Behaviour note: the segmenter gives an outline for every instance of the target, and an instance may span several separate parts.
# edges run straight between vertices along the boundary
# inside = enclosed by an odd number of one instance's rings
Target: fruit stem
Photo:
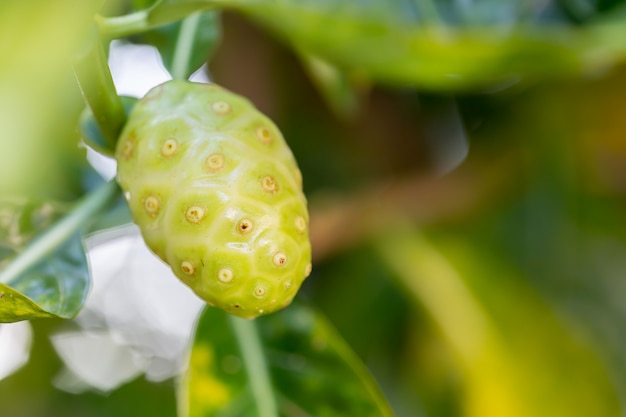
[[[195,33],[199,24],[201,14],[197,12],[184,19],[180,27],[178,39],[176,44],[175,53],[172,66],[172,77],[176,80],[183,80],[187,79],[189,69],[189,65],[193,47],[195,40]]]
[[[0,272],[0,283],[7,284],[15,279],[48,256],[58,247],[74,235],[91,220],[117,196],[118,184],[113,180],[102,185],[82,198],[73,209],[73,210],[32,241],[28,245],[7,267]]]
[[[266,361],[264,355],[258,330],[255,322],[230,315],[229,320],[233,329],[241,353],[248,377],[251,390],[256,403],[259,417],[279,417]]]
[[[116,91],[110,71],[102,42],[99,36],[95,35],[84,52],[75,62],[74,69],[75,75],[85,100],[92,112],[97,125],[106,143],[111,149],[115,149],[118,136],[126,121],[126,116],[123,104]]]

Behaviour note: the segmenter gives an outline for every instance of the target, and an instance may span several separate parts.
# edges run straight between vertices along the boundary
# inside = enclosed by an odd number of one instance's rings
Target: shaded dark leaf
[[[252,321],[231,317],[216,308],[206,308],[199,322],[191,355],[190,368],[179,397],[191,416],[238,416],[271,415],[272,410],[278,410],[278,415],[287,417],[306,416],[326,417],[335,416],[391,416],[392,412],[366,368],[326,320],[310,308],[297,303],[284,311]],[[271,384],[267,386],[259,375],[269,367]],[[253,348],[255,337],[261,344],[257,350]],[[259,390],[267,395],[258,395]]]
[[[83,305],[90,283],[87,262],[80,236],[76,235],[49,255],[42,259],[26,272],[7,282],[0,283],[0,322],[11,322],[42,317],[59,317],[68,318],[74,316]],[[38,234],[52,225],[66,210],[61,206],[50,202],[34,203],[28,200],[14,200],[3,201],[0,205],[0,268],[4,269]]]
[[[55,317],[70,318],[76,315],[83,305],[90,285],[88,267],[80,236],[76,235],[65,245],[60,247],[51,257],[47,258],[16,280],[6,284],[0,284],[0,291],[5,294],[0,300],[0,322],[10,322],[38,318]]]

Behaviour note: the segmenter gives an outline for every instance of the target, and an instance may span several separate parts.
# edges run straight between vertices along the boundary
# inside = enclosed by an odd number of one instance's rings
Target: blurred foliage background
[[[371,371],[398,416],[457,417],[625,416],[626,405],[626,132],[625,2],[616,0],[449,1],[409,0],[344,2],[293,0],[214,2],[229,9],[220,15],[221,36],[207,68],[212,80],[248,98],[279,125],[301,166],[310,207],[314,268],[300,295],[321,310]],[[83,174],[88,168],[75,126],[83,104],[71,71],[71,58],[89,31],[93,13],[114,16],[151,6],[150,1],[96,3],[63,0],[1,3],[0,10],[0,133],[5,152],[0,153],[0,192],[3,197],[71,201],[90,187]],[[79,327],[75,322],[33,321],[32,351],[27,365],[0,381],[1,416],[175,416],[175,377],[155,382],[137,375],[103,393],[93,389],[71,394],[55,383],[65,366],[51,343],[51,335]],[[162,1],[162,17],[181,5],[191,8],[212,2]],[[155,32],[130,41],[159,43]]]

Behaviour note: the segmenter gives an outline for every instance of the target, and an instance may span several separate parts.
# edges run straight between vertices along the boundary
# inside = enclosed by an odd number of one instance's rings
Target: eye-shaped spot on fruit
[[[227,268],[222,268],[218,271],[217,275],[217,279],[221,282],[224,283],[228,283],[232,281],[234,276],[233,272],[231,269]]]
[[[159,198],[153,195],[150,195],[145,198],[144,198],[142,202],[146,213],[152,217],[156,217],[158,214],[160,210],[160,202]]]
[[[272,261],[275,266],[280,268],[286,265],[288,260],[287,255],[283,252],[279,251],[274,254],[272,258]]]
[[[189,222],[194,223],[198,223],[205,217],[206,213],[204,208],[199,206],[193,205],[187,209],[185,213],[185,217]]]
[[[307,228],[306,220],[301,216],[297,216],[294,223],[295,223],[295,227],[299,234],[300,232],[301,234],[305,232]]]
[[[270,176],[264,176],[261,180],[261,185],[264,191],[268,193],[275,194],[278,190],[278,184],[274,177]]]
[[[195,268],[193,264],[189,261],[183,261],[181,264],[181,268],[182,272],[188,275],[193,275],[195,272]]]
[[[165,140],[162,145],[160,151],[162,156],[168,158],[172,156],[177,153],[179,148],[177,140],[173,138],[168,138],[170,139]]]
[[[227,102],[223,101],[215,101],[211,106],[211,110],[218,115],[226,115],[231,112],[231,107]]]
[[[258,285],[254,288],[253,295],[257,298],[263,298],[266,294],[266,288],[262,285]]]
[[[255,130],[255,134],[257,138],[261,143],[266,144],[270,144],[272,139],[272,136],[270,130],[265,127],[259,127]]]
[[[223,155],[218,153],[213,153],[206,158],[205,162],[205,166],[209,172],[213,173],[221,170],[224,166],[225,159]]]
[[[129,137],[122,145],[122,146],[119,157],[125,160],[129,159],[133,156],[134,146],[134,137],[130,136]]]
[[[250,233],[254,228],[254,223],[251,219],[244,218],[239,221],[237,225],[237,232],[240,234],[244,235]]]

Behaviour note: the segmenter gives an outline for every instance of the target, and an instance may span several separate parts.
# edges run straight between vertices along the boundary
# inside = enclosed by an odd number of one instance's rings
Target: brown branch
[[[408,220],[419,226],[423,226],[458,220],[471,215],[499,196],[511,185],[513,172],[510,157],[505,160],[495,163],[476,165],[482,169],[466,168],[442,178],[436,178],[418,174],[400,179],[390,179],[367,187],[352,195],[344,195],[334,192],[319,192],[311,197],[311,238],[313,249],[313,256],[315,261],[323,260],[373,237],[379,232],[395,226]]]

